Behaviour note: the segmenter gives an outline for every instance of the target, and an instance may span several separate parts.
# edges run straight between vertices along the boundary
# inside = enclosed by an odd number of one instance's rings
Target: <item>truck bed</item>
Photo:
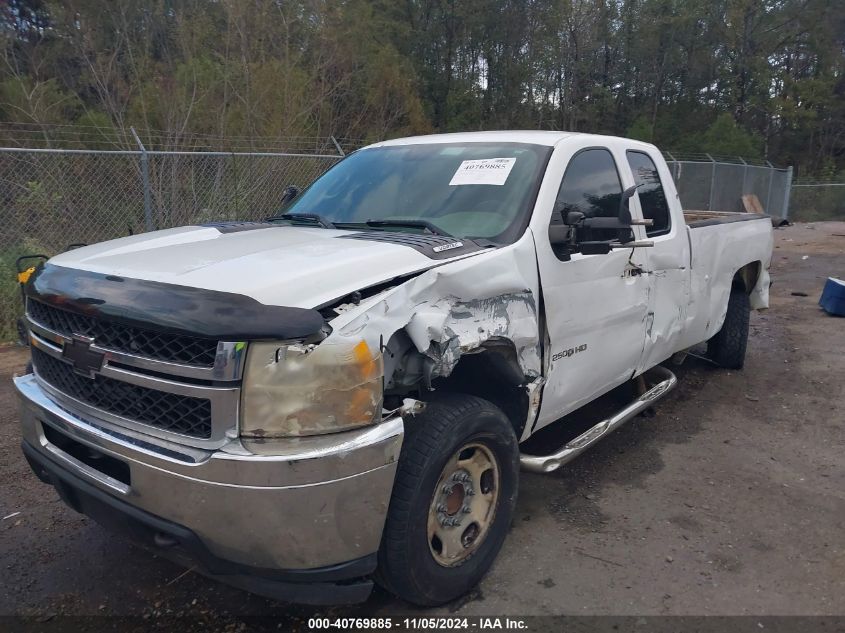
[[[769,215],[754,213],[732,212],[685,210],[684,217],[687,224],[690,228],[697,228],[708,226],[738,222],[758,220],[764,220],[772,221]]]
[[[699,211],[685,212],[684,216],[690,229],[691,265],[690,290],[687,318],[684,328],[684,343],[689,346],[708,340],[721,328],[734,280],[735,273],[749,264],[756,265],[752,288],[747,288],[752,309],[766,308],[768,304],[769,275],[767,271],[771,255],[773,234],[771,220],[768,215],[754,213],[734,213]]]

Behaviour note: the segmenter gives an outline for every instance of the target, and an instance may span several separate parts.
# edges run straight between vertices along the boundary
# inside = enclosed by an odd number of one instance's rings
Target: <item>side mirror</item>
[[[619,214],[620,220],[622,219],[624,214],[630,222],[631,217],[629,207],[629,202],[638,189],[639,185],[633,185],[623,191],[620,200],[620,207]]]
[[[570,226],[563,224],[553,224],[549,226],[549,240],[552,245],[571,245],[573,228]]]
[[[299,186],[291,185],[286,187],[283,193],[281,200],[281,206],[283,207],[290,203],[291,201],[299,195],[300,191]]]
[[[635,239],[630,227],[634,224],[630,211],[629,201],[637,191],[637,185],[634,185],[623,191],[620,200],[620,205],[618,215],[619,226],[617,230],[617,234],[619,241],[623,244],[631,243]]]
[[[569,226],[579,228],[616,231],[618,240],[623,244],[629,244],[635,240],[631,227],[635,225],[643,225],[648,226],[652,225],[652,220],[634,220],[631,215],[629,201],[636,191],[638,186],[631,186],[621,194],[617,217],[599,216],[586,217],[582,212],[571,212],[567,213],[564,223]]]
[[[586,255],[606,254],[615,248],[647,247],[653,246],[653,242],[646,241],[636,242],[631,226],[637,225],[652,226],[653,220],[636,220],[632,218],[629,205],[630,198],[636,193],[638,186],[634,185],[626,189],[621,193],[617,217],[595,216],[589,217],[579,211],[567,211],[563,208],[556,207],[553,213],[553,222],[549,227],[549,240],[558,257],[566,262],[572,253],[579,252]],[[618,243],[612,240],[598,241],[587,241],[579,237],[579,229],[587,229],[616,231]]]

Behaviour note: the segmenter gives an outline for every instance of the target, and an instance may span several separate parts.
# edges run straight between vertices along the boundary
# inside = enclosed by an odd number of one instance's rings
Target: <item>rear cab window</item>
[[[646,228],[646,236],[653,237],[668,234],[671,229],[671,217],[667,198],[656,165],[649,155],[641,151],[635,150],[627,150],[626,155],[637,189],[641,209],[644,218],[653,220],[653,225]]]

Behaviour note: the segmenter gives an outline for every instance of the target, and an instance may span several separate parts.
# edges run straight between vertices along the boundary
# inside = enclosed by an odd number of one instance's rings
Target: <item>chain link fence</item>
[[[706,154],[681,154],[664,152],[664,156],[672,174],[683,207],[687,210],[697,210],[739,212],[746,211],[741,197],[748,195],[755,195],[765,213],[773,217],[785,219],[789,216],[792,168],[778,168],[766,161],[745,160],[738,157],[723,157]]]
[[[821,182],[806,180],[793,182],[790,201],[791,219],[798,221],[807,222],[831,220],[845,221],[845,182]]]
[[[265,218],[278,210],[282,193],[288,185],[306,186],[340,159],[342,154],[246,153],[160,151],[98,151],[6,148],[0,150],[0,341],[15,339],[15,321],[21,310],[14,260],[20,255],[37,253],[53,255],[76,243],[92,243],[156,229],[223,220]]]

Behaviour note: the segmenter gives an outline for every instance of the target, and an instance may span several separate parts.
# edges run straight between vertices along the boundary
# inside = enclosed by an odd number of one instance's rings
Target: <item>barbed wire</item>
[[[753,167],[762,167],[780,169],[787,169],[784,167],[777,167],[765,159],[717,154],[686,152],[671,150],[663,150],[661,153],[667,161],[689,162],[716,163],[723,163],[735,165],[745,165]]]
[[[381,139],[366,139],[343,136],[266,135],[230,134],[225,133],[170,130],[151,128],[135,128],[146,149],[229,151],[308,151],[322,153],[336,150],[335,141],[346,154]],[[130,128],[121,127],[54,123],[18,122],[0,122],[0,144],[13,147],[42,146],[83,149],[96,149],[104,145],[125,150],[138,149]],[[667,161],[719,163],[778,168],[764,159],[697,152],[678,151],[669,149],[662,152]]]
[[[353,151],[368,143],[363,139],[342,136],[332,137],[285,135],[232,135],[203,132],[186,132],[137,127],[136,131],[146,149],[191,150],[203,149],[211,151],[285,151],[336,152],[338,144],[344,152]],[[130,128],[24,122],[0,122],[0,144],[12,147],[54,147],[70,149],[98,149],[104,146],[127,150],[139,149]]]

